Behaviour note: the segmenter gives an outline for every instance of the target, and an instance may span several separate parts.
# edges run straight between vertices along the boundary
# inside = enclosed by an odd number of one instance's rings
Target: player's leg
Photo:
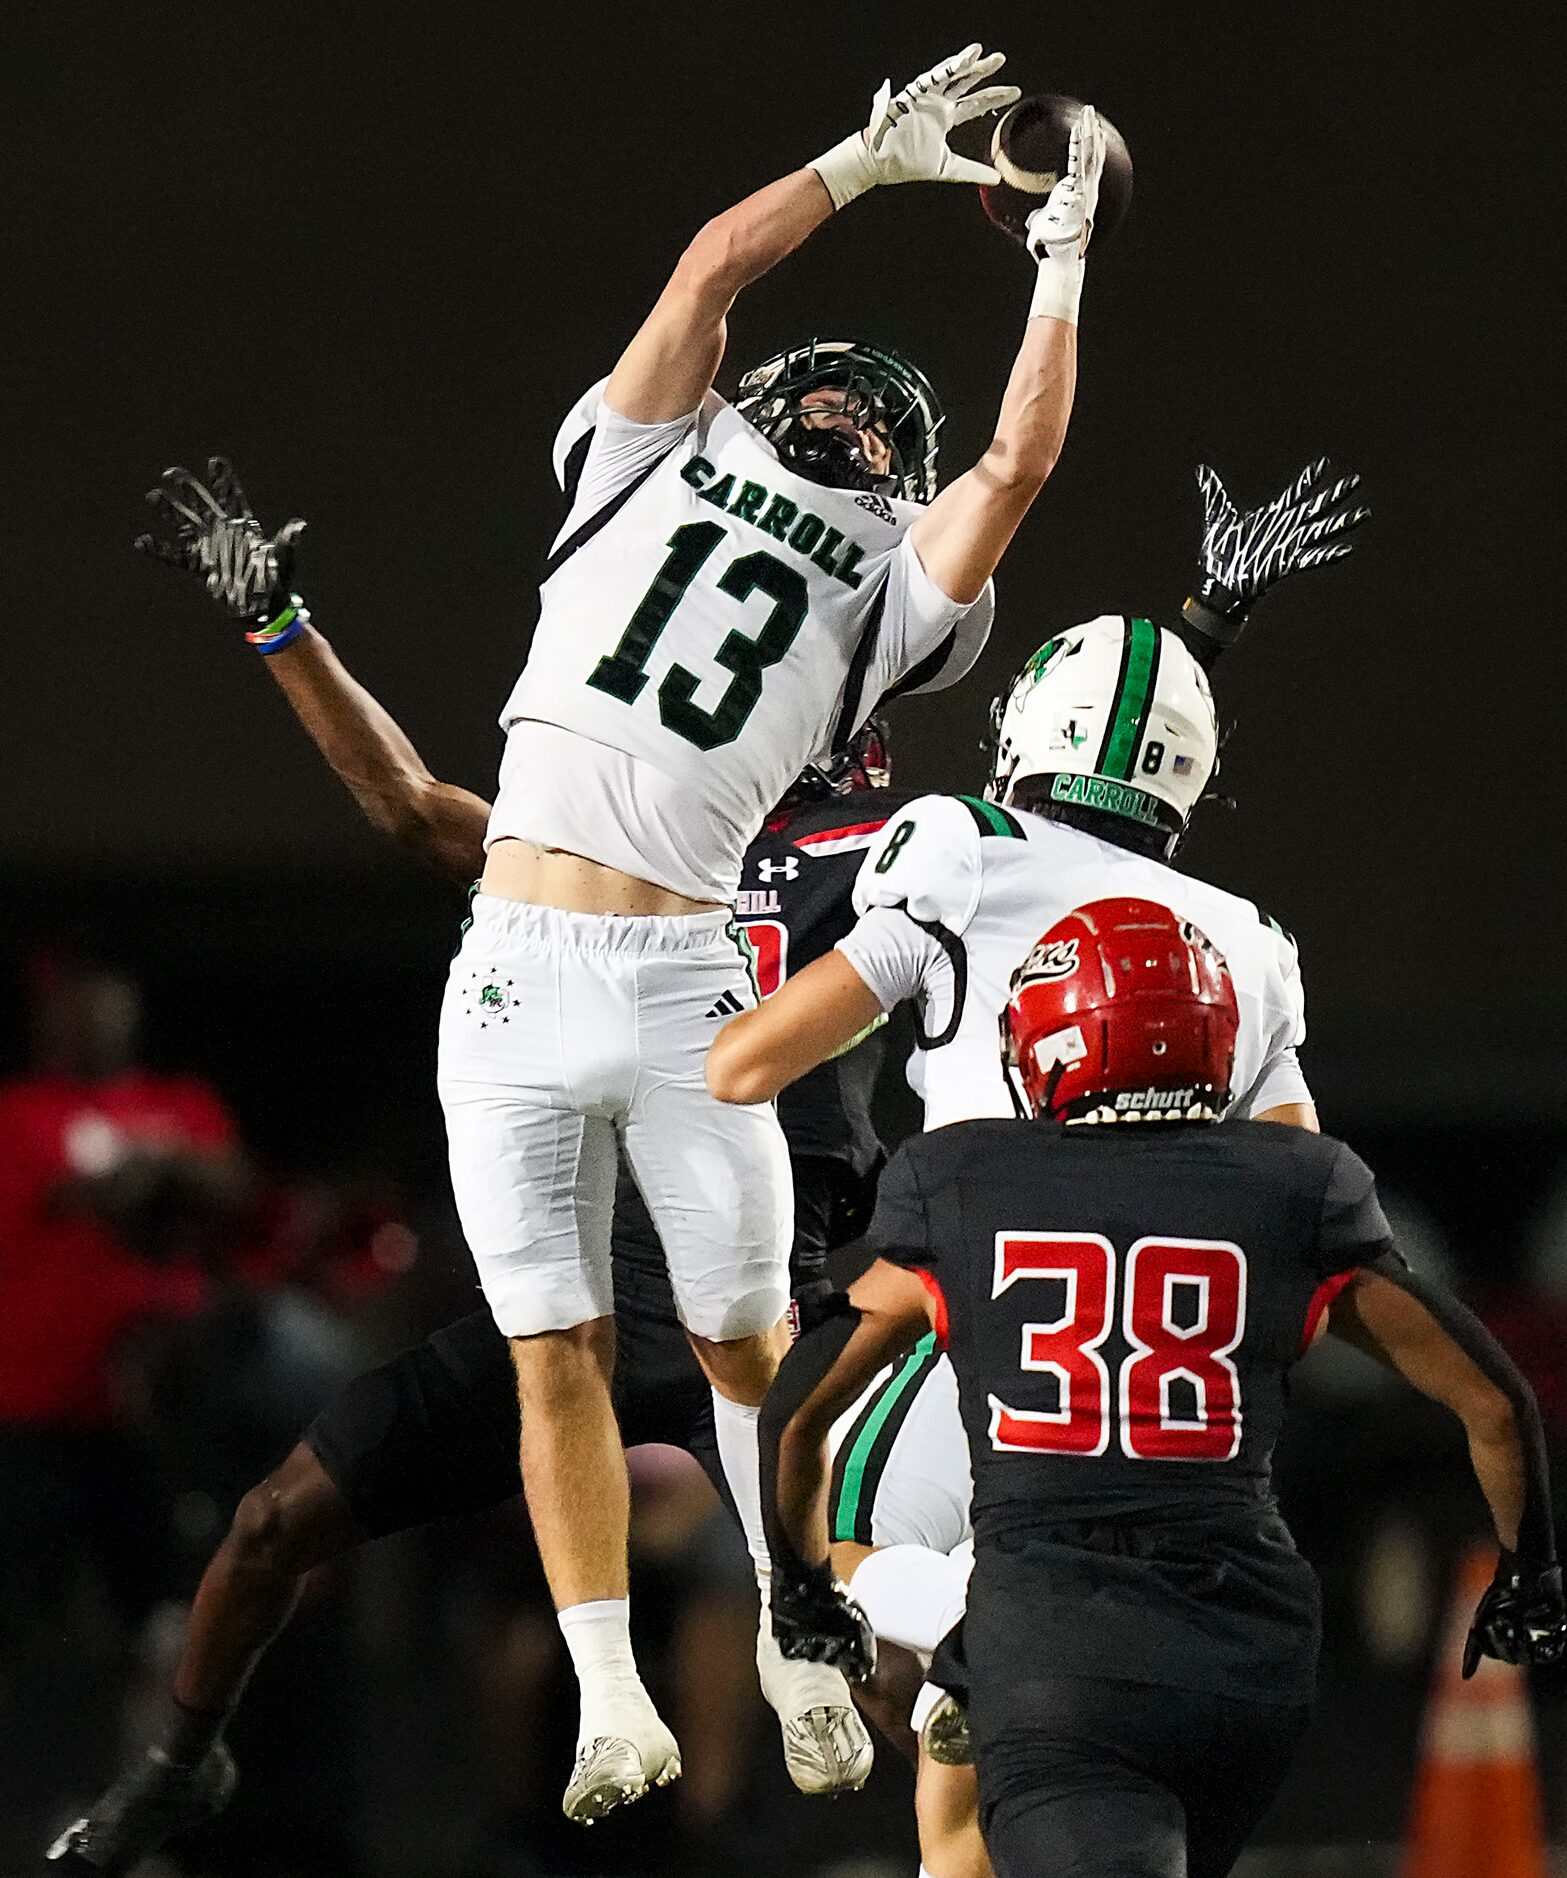
[[[309,1449],[301,1443],[274,1473],[246,1494],[197,1591],[165,1718],[153,1743],[138,1754],[87,1813],[64,1831],[47,1853],[66,1870],[121,1875],[172,1838],[204,1822],[228,1805],[238,1774],[221,1734],[255,1665],[292,1614],[310,1570],[362,1540],[345,1501]]]
[[[728,1484],[757,1568],[765,1602],[758,1637],[758,1665],[764,1693],[780,1719],[790,1777],[806,1792],[838,1792],[862,1785],[873,1759],[870,1741],[841,1674],[820,1665],[786,1662],[776,1648],[765,1606],[768,1564],[761,1518],[757,1432],[759,1406],[787,1345],[788,1261],[792,1237],[792,1185],[786,1146],[771,1107],[734,1107],[716,1103],[705,1086],[705,1055],[714,1027],[739,1001],[756,1001],[747,958],[719,921],[689,921],[682,951],[648,955],[637,977],[641,1072],[623,1136],[627,1157],[662,1241],[680,1314],[712,1386],[715,1433]]]
[[[1189,1878],[1185,1849],[1184,1816],[1178,1799],[1156,1782],[1129,1769],[1067,1753],[1060,1742],[1035,1737],[1010,1744],[1005,1774],[996,1773],[994,1795],[987,1790],[982,1801],[984,1843],[995,1878],[1037,1878],[1041,1872],[1056,1878]]]
[[[1211,1698],[1208,1703],[1210,1720],[1203,1751],[1192,1751],[1195,1743],[1187,1742],[1187,1769],[1177,1788],[1187,1817],[1188,1878],[1227,1878],[1278,1793],[1310,1716],[1308,1708],[1275,1706],[1234,1699]]]
[[[909,1721],[926,1676],[918,1657],[908,1650],[879,1642],[875,1670],[869,1679],[853,1686],[854,1700],[883,1738],[913,1769],[918,1769],[919,1741]]]
[[[978,1826],[978,1784],[973,1765],[951,1766],[934,1761],[921,1746],[916,1774],[915,1805],[922,1872],[929,1878],[993,1878],[993,1870]]]
[[[757,1672],[764,1695],[780,1720],[787,1768],[797,1788],[811,1794],[857,1790],[868,1776],[874,1751],[847,1684],[837,1670],[784,1658],[773,1636],[769,1608],[770,1566],[761,1520],[757,1434],[760,1403],[788,1345],[787,1319],[755,1338],[719,1342],[691,1333],[691,1343],[711,1382],[716,1439],[727,1481],[748,1540],[762,1600],[756,1642]]]
[[[368,1536],[356,1523],[346,1498],[307,1443],[302,1440],[275,1471],[241,1498],[225,1537],[203,1575],[195,1596],[171,1694],[183,1722],[175,1741],[182,1750],[193,1751],[217,1737],[261,1657],[294,1611],[308,1573],[359,1544]]]
[[[977,1753],[980,1812],[985,1847],[997,1878],[1145,1878],[1189,1878],[1185,1811],[1168,1781],[1167,1746],[1184,1713],[1182,1692],[1139,1685],[1072,1678],[1017,1678],[1015,1639],[1010,1663],[971,1664],[970,1717]]]
[[[372,1538],[498,1503],[519,1491],[515,1463],[516,1402],[505,1343],[484,1311],[445,1329],[420,1346],[354,1379],[333,1397],[280,1467],[244,1497],[198,1588],[164,1717],[154,1738],[83,1818],[61,1835],[52,1854],[68,1868],[107,1873],[127,1871],[162,1844],[219,1810],[233,1790],[234,1768],[221,1737],[261,1656],[291,1616],[309,1572]]]
[[[537,1539],[556,1608],[561,1612],[592,1601],[627,1599],[628,1585],[625,1533],[629,1514],[629,1493],[623,1451],[613,1412],[615,1318],[606,1315],[569,1328],[510,1338],[510,1345],[523,1411],[520,1442],[521,1472]]]
[[[569,1817],[588,1822],[679,1773],[679,1752],[641,1683],[631,1649],[626,1559],[628,1483],[611,1401],[613,1289],[609,1248],[616,1166],[613,1116],[630,1094],[637,1048],[635,960],[649,922],[577,914],[479,896],[472,925],[451,971],[441,1021],[439,1089],[446,1117],[454,1196],[488,1304],[511,1343],[522,1414],[521,1469],[535,1535],[581,1693],[577,1762],[563,1802]]]

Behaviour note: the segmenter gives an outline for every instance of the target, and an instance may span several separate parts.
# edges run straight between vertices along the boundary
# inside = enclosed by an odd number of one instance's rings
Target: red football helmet
[[[1162,905],[1142,899],[1108,898],[1080,907],[1048,929],[1012,978],[1009,1002],[1001,1016],[1003,1064],[1020,1114],[1092,1122],[1218,1119],[1229,1099],[1239,1014],[1232,978],[1223,957],[1201,931]]]

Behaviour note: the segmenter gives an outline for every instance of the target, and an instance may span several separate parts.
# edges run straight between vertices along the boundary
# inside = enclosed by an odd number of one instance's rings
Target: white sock
[[[646,1702],[632,1651],[629,1633],[629,1600],[607,1599],[580,1603],[558,1611],[557,1620],[569,1652],[580,1688],[583,1724],[579,1738],[586,1739],[597,1730],[589,1724],[605,1707],[628,1697]]]
[[[853,1573],[850,1589],[879,1638],[918,1652],[928,1659],[963,1612],[972,1559],[966,1548],[949,1556],[921,1546],[904,1544],[881,1549],[868,1555]]]
[[[764,1581],[770,1570],[770,1559],[763,1527],[760,1492],[758,1440],[759,1408],[742,1405],[722,1396],[716,1389],[712,1392],[717,1443],[724,1472],[759,1579]]]

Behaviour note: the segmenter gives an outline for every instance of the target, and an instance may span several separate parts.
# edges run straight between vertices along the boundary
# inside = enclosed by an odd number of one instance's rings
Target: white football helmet
[[[994,708],[995,750],[987,797],[1048,812],[1055,803],[1119,816],[1152,832],[1137,845],[1172,849],[1218,765],[1218,722],[1205,672],[1175,632],[1143,619],[1107,615],[1065,630],[1037,650]]]

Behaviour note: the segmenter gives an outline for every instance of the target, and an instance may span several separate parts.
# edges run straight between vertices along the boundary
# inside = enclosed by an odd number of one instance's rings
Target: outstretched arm
[[[1362,1271],[1334,1303],[1329,1322],[1330,1332],[1364,1350],[1425,1394],[1449,1408],[1463,1421],[1475,1473],[1490,1508],[1499,1543],[1510,1551],[1523,1547],[1542,1560],[1555,1557],[1543,1434],[1533,1393],[1515,1365],[1473,1314],[1445,1292],[1389,1257]]]
[[[482,874],[485,862],[484,840],[490,805],[473,793],[433,777],[404,731],[383,707],[345,668],[324,636],[307,624],[300,636],[264,661],[307,734],[373,826],[459,883],[466,884]]]
[[[931,1327],[932,1305],[928,1291],[914,1275],[879,1259],[846,1294],[835,1293],[819,1308],[785,1358],[762,1406],[759,1429],[762,1506],[772,1563],[771,1610],[774,1633],[785,1656],[833,1663],[858,1680],[874,1669],[876,1643],[864,1615],[836,1582],[829,1564],[826,1501],[829,1473],[827,1438],[833,1422],[869,1384],[883,1365],[908,1349]]]
[[[699,406],[717,374],[726,345],[728,312],[739,293],[771,270],[832,214],[832,201],[815,170],[806,167],[772,183],[705,225],[688,246],[658,301],[616,365],[603,395],[610,409],[637,423],[659,423],[684,416]]]
[[[834,949],[788,980],[763,1005],[729,1020],[716,1035],[707,1057],[706,1078],[711,1093],[722,1102],[744,1105],[766,1102],[822,1062],[843,1052],[885,1014],[878,996],[863,981],[843,953]]]
[[[482,874],[489,805],[469,792],[434,779],[395,720],[341,665],[292,586],[296,548],[306,523],[296,518],[270,536],[257,520],[230,462],[212,458],[205,483],[180,466],[166,470],[147,498],[160,517],[160,530],[137,538],[137,549],[195,576],[232,619],[247,628],[246,639],[261,653],[306,731],[373,825],[462,882]]]
[[[1464,1674],[1470,1676],[1483,1655],[1510,1662],[1556,1662],[1567,1652],[1567,1609],[1556,1552],[1550,1481],[1543,1429],[1533,1391],[1507,1355],[1476,1318],[1443,1289],[1409,1270],[1389,1251],[1360,1272],[1332,1306],[1329,1330],[1378,1359],[1427,1395],[1449,1407],[1464,1424],[1475,1474],[1489,1507],[1502,1554],[1495,1578],[1480,1605],[1465,1649]]]
[[[1370,511],[1356,500],[1359,475],[1334,476],[1325,456],[1296,474],[1277,495],[1251,509],[1238,511],[1216,470],[1200,464],[1196,473],[1204,504],[1204,527],[1193,593],[1186,601],[1176,631],[1209,673],[1221,653],[1239,638],[1251,610],[1268,589],[1297,571],[1345,558],[1356,545],[1346,537],[1369,517]]]
[[[893,98],[885,82],[874,101],[869,124],[809,166],[782,178],[706,224],[688,247],[654,309],[615,367],[604,395],[609,409],[637,423],[673,421],[697,409],[713,382],[725,349],[727,314],[738,294],[777,265],[836,210],[877,184],[920,180],[995,181],[995,171],[952,154],[945,141],[951,126],[1013,102],[1016,87],[973,89],[1000,67],[1004,55],[983,56],[975,45],[921,76]]]
[[[952,600],[966,604],[979,598],[1021,522],[1053,470],[1061,452],[1075,396],[1078,302],[1104,158],[1103,136],[1092,107],[1086,107],[1072,134],[1068,172],[1029,223],[1030,250],[1040,264],[1036,289],[1022,343],[1007,386],[993,439],[980,461],[939,496],[911,529],[911,542],[926,572]]]
[[[811,1565],[827,1559],[828,1537],[825,1508],[828,1469],[826,1443],[832,1425],[886,1364],[903,1354],[932,1327],[932,1297],[917,1276],[880,1259],[816,1322],[804,1330],[785,1358],[764,1405],[760,1424],[764,1477],[774,1490],[764,1493],[764,1513],[770,1525],[770,1542]]]
[[[611,374],[603,397],[608,407],[639,424],[659,424],[697,409],[712,387],[729,333],[729,310],[743,289],[775,267],[832,214],[832,199],[814,169],[798,169],[708,222],[681,257],[673,276]]]

